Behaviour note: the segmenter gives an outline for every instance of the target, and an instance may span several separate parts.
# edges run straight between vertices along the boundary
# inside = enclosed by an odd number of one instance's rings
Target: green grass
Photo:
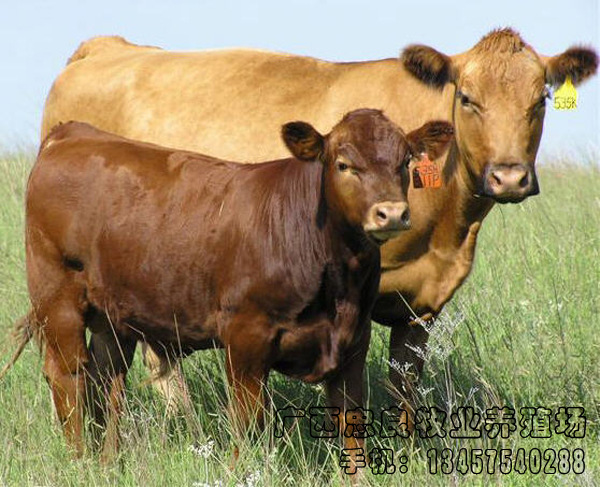
[[[600,485],[600,326],[600,171],[596,164],[573,166],[559,162],[540,168],[542,194],[520,205],[495,207],[480,233],[475,270],[447,308],[443,319],[433,331],[432,350],[422,385],[422,403],[446,409],[468,404],[480,412],[495,406],[523,407],[542,406],[555,410],[560,406],[584,406],[587,416],[587,435],[581,440],[554,435],[546,439],[522,439],[516,431],[507,440],[466,440],[444,439],[372,440],[369,445],[388,446],[409,458],[408,473],[374,476],[367,469],[362,482],[374,485]],[[112,467],[102,467],[93,455],[78,461],[71,460],[54,416],[37,349],[31,345],[0,386],[0,485],[64,486],[73,485],[341,485],[345,482],[338,466],[339,447],[332,442],[311,439],[306,421],[295,425],[284,439],[273,438],[271,427],[242,444],[240,458],[232,471],[231,429],[224,414],[227,395],[220,351],[201,352],[185,361],[184,368],[191,387],[197,415],[193,422],[166,418],[163,404],[153,391],[141,385],[146,375],[137,357],[129,379],[127,411],[122,422],[123,445],[119,459]],[[14,320],[26,311],[28,303],[24,266],[23,225],[23,195],[32,157],[6,155],[0,159],[0,331],[0,362],[5,363],[13,348],[9,334]],[[464,448],[584,449],[587,465],[583,475],[481,474],[430,475],[427,471],[427,449]],[[385,388],[388,330],[376,325],[368,361],[368,401],[374,411],[392,405]],[[280,408],[290,403],[304,408],[325,402],[321,390],[273,373],[269,383],[273,402]],[[204,444],[207,459],[197,449]]]

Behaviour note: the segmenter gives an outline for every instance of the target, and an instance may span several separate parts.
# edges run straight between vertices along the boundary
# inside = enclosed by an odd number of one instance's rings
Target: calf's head
[[[454,56],[447,56],[427,46],[415,45],[406,48],[401,57],[405,68],[423,82],[435,88],[443,89],[448,82],[455,86],[452,117],[456,132],[456,143],[468,174],[468,183],[476,194],[488,197],[500,203],[518,202],[539,192],[535,169],[535,160],[542,132],[546,101],[549,96],[548,86],[560,86],[568,76],[576,86],[596,72],[598,60],[594,50],[581,47],[571,47],[561,54],[550,57],[540,56],[512,29],[499,29],[488,34],[470,50]]]
[[[410,228],[410,216],[406,195],[409,182],[408,165],[411,159],[425,153],[434,158],[440,155],[447,147],[453,136],[453,126],[446,122],[429,122],[407,135],[378,110],[360,109],[348,113],[332,130],[328,135],[322,135],[306,122],[291,122],[283,126],[282,135],[285,143],[295,157],[305,161],[318,161],[324,165],[324,184],[325,198],[335,217],[341,218],[352,227],[359,228],[377,243],[382,243],[395,236],[401,231]]]

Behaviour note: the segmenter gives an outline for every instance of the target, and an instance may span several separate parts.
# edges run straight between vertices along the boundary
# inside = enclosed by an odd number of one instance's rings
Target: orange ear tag
[[[441,172],[438,164],[430,160],[426,152],[416,164],[413,170],[413,185],[415,189],[426,188],[440,188],[442,184]]]

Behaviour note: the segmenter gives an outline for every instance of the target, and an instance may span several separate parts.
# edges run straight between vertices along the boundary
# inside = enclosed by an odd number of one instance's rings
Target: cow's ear
[[[324,149],[325,141],[323,136],[309,124],[305,122],[298,121],[286,123],[282,127],[282,137],[286,145],[292,154],[298,159],[306,161],[314,161],[323,153]]]
[[[427,153],[430,159],[436,159],[445,152],[453,138],[454,134],[454,129],[451,123],[443,121],[432,121],[426,123],[419,128],[407,134],[406,136],[412,151],[415,154]]]
[[[550,57],[542,57],[546,68],[546,82],[551,85],[556,86],[561,86],[569,75],[574,85],[579,84],[596,73],[598,65],[598,55],[593,49],[584,47],[572,47],[558,55]]]
[[[428,46],[422,45],[410,45],[403,50],[401,54],[400,59],[405,69],[422,82],[438,89],[442,89],[448,83],[454,81],[455,77],[452,61],[450,57]]]

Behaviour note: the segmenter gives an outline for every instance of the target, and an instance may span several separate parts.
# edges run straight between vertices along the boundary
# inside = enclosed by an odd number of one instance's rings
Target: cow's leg
[[[164,362],[169,359],[157,355],[147,343],[142,343],[142,354],[144,363],[149,370],[151,384],[165,400],[167,415],[172,416],[182,412],[189,419],[193,418],[194,412],[188,387],[184,377],[180,362],[176,359],[172,359],[168,364]]]
[[[119,438],[118,423],[123,405],[126,374],[132,362],[136,343],[134,339],[124,337],[115,330],[104,315],[97,314],[93,319],[95,325],[89,326],[97,331],[92,334],[89,347],[90,355],[90,363],[88,367],[89,376],[87,392],[88,405],[93,413],[94,423],[93,428],[96,442],[100,444],[100,432],[104,430],[104,442],[101,456],[101,460],[106,463],[112,460],[118,452]]]
[[[407,411],[408,429],[412,432],[414,424],[413,420],[417,405],[416,387],[423,369],[426,346],[429,336],[428,332],[421,324],[411,325],[406,323],[392,327],[390,337],[390,379],[394,393],[398,394],[402,404],[402,408]]]
[[[230,410],[232,425],[237,436],[243,436],[254,421],[259,429],[264,426],[264,415],[265,401],[263,388],[268,377],[272,350],[271,331],[266,318],[235,319],[228,328],[224,341],[226,352],[226,365],[228,378],[232,391]]]
[[[364,436],[361,432],[361,421],[360,417],[350,425],[346,423],[346,411],[363,406],[363,398],[364,368],[370,337],[370,324],[363,325],[364,332],[359,346],[355,351],[346,354],[347,360],[340,372],[326,382],[326,388],[329,406],[340,408],[340,432],[343,438],[343,447],[349,451],[349,464],[344,467],[350,472],[361,473],[361,467],[365,467],[364,461],[366,457],[365,442]]]

